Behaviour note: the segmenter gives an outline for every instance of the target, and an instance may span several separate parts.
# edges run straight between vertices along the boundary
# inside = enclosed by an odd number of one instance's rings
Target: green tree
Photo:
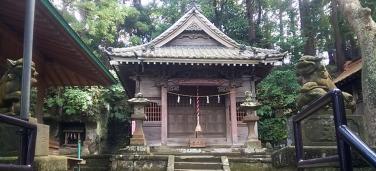
[[[362,86],[364,105],[365,122],[366,130],[368,130],[369,138],[370,145],[376,145],[376,134],[375,132],[376,124],[374,121],[376,114],[376,73],[376,62],[375,58],[376,54],[376,24],[372,17],[372,12],[370,8],[364,8],[358,0],[338,0],[340,10],[347,21],[356,35],[361,49],[361,53],[363,58],[362,77]]]
[[[296,79],[294,70],[289,66],[285,66],[274,69],[257,87],[258,99],[262,106],[256,113],[260,116],[259,129],[260,139],[264,142],[271,142],[272,144],[276,144],[280,143],[287,138],[286,120],[288,116],[290,116],[297,111],[296,102],[296,98],[300,87]]]

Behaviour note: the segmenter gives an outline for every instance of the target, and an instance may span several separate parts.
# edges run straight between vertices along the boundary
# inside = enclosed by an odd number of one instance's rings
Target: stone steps
[[[175,169],[175,171],[224,171],[221,169],[217,170],[213,170],[199,169]]]
[[[214,156],[175,156],[175,162],[207,162],[216,163],[221,162],[219,158]]]
[[[217,156],[205,156],[201,155],[197,156],[193,156],[189,155],[190,156],[174,156],[173,165],[174,171],[223,171],[223,164],[221,158]]]
[[[110,169],[107,167],[93,167],[81,166],[80,169],[80,171],[107,171]]]
[[[80,168],[81,171],[106,171],[110,170],[111,161],[110,160],[111,155],[92,155],[88,156],[83,156],[83,158],[86,162],[86,164],[85,165],[81,165]]]
[[[175,161],[174,168],[179,169],[204,169],[215,170],[222,169],[222,164],[218,162],[219,163],[205,162],[176,162]]]

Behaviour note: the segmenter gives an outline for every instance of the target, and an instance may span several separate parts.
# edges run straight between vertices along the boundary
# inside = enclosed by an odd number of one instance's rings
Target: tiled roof
[[[151,41],[150,44],[154,44],[156,45],[161,42],[165,38],[170,36],[182,26],[193,16],[195,16],[200,19],[200,21],[204,23],[210,30],[221,38],[233,45],[234,47],[238,47],[241,45],[229,37],[221,31],[211,22],[210,22],[195,6],[186,13],[177,21],[170,27],[160,35]]]
[[[247,64],[268,63],[273,63],[282,60],[286,53],[281,53],[275,50],[264,49],[242,45],[239,44],[221,31],[202,14],[199,11],[196,7],[193,7],[167,30],[157,37],[148,43],[141,45],[132,47],[120,48],[109,48],[109,51],[105,51],[112,57],[111,64],[117,64],[121,62],[137,62],[139,58],[146,62],[179,63],[220,63],[225,64],[229,62],[233,64]],[[165,45],[184,30],[195,31],[203,31],[221,44],[217,46],[201,46],[195,45],[167,46]]]
[[[240,50],[236,48],[231,48],[212,46],[170,46],[166,47],[146,48],[141,47],[125,48],[112,48],[112,55],[115,56],[127,58],[141,57],[148,58],[167,58],[176,59],[180,58],[191,59],[241,59],[268,60],[268,59],[273,60],[279,59],[285,55],[278,52],[270,50],[266,51],[262,49],[252,48],[250,47],[245,50]]]
[[[358,59],[345,64],[344,71],[334,79],[334,83],[338,83],[344,80],[350,76],[356,73],[362,69],[362,59],[360,58]]]

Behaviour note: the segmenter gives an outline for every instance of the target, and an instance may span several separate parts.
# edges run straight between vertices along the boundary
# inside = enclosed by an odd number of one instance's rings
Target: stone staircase
[[[226,156],[202,156],[204,155],[196,156],[176,156],[170,155],[169,158],[167,171],[230,171],[228,160]]]
[[[80,171],[109,171],[110,169],[111,162],[110,159],[111,155],[93,155],[89,156],[83,156],[83,158],[86,162],[86,164],[80,166]]]

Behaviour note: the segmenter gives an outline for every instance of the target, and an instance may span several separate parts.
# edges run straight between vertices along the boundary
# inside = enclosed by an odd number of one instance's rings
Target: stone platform
[[[122,170],[146,171],[150,170],[157,171],[167,170],[169,171],[197,170],[201,169],[208,170],[221,170],[230,171],[232,167],[236,170],[242,171],[241,168],[246,165],[243,170],[266,171],[271,167],[271,160],[270,153],[264,150],[264,151],[250,153],[244,154],[242,148],[238,147],[222,147],[200,148],[178,147],[150,147],[150,154],[134,154],[126,153],[114,155],[111,159],[111,170],[115,171]]]

